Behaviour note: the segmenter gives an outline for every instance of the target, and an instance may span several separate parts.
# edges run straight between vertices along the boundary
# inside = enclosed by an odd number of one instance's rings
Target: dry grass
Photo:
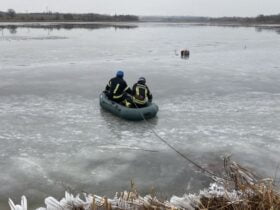
[[[42,208],[39,210],[125,210],[179,210],[183,209],[190,210],[280,210],[280,198],[279,189],[274,184],[272,179],[261,179],[245,168],[225,157],[224,165],[226,176],[224,179],[220,179],[215,183],[212,184],[209,188],[202,191],[197,195],[191,194],[180,197],[173,196],[170,201],[160,201],[153,195],[147,195],[143,197],[139,195],[133,182],[131,184],[131,190],[127,192],[116,193],[115,197],[111,199],[90,194],[85,194],[83,200],[78,196],[74,196],[66,192],[64,198],[59,201],[52,197],[49,197],[45,199],[46,208]],[[8,200],[12,210],[16,210],[20,209],[27,210],[27,208],[16,208],[12,200]],[[27,205],[26,197],[22,196],[21,207]]]
[[[225,157],[224,166],[226,174],[226,178],[216,185],[222,187],[223,191],[215,194],[215,192],[209,190],[207,193],[202,193],[196,196],[196,199],[190,198],[177,203],[176,202],[168,201],[160,202],[156,197],[150,196],[141,197],[137,192],[132,183],[132,192],[126,192],[117,194],[114,200],[104,199],[103,206],[97,205],[93,202],[92,210],[103,209],[109,210],[114,209],[144,209],[142,210],[151,209],[183,209],[206,210],[280,210],[280,195],[272,179],[258,179],[255,175],[245,168]]]
[[[203,208],[196,208],[198,209],[219,210],[217,209],[230,210],[280,210],[280,196],[279,192],[277,188],[274,184],[272,179],[258,179],[255,175],[245,168],[225,157],[224,166],[228,179],[222,183],[226,191],[223,196],[217,197],[202,197],[200,200]],[[233,201],[227,196],[227,192],[231,192],[234,191],[238,194],[238,200]]]

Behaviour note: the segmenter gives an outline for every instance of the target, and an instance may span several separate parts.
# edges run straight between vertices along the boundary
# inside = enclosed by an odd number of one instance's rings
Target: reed
[[[255,210],[276,210],[280,209],[280,196],[279,189],[271,178],[262,179],[251,172],[247,169],[243,167],[235,162],[231,161],[229,158],[225,158],[224,162],[225,170],[228,179],[222,181],[220,184],[224,189],[224,193],[219,196],[210,197],[202,196],[200,200],[203,207],[206,207],[203,209],[214,210],[218,209],[229,210],[246,210],[250,209]],[[230,198],[228,195],[234,192],[236,195],[235,199]],[[196,209],[202,209],[201,207]]]
[[[275,184],[272,179],[263,179],[255,175],[247,169],[226,157],[224,161],[225,177],[211,184],[209,188],[201,191],[197,194],[186,194],[181,197],[174,196],[168,201],[161,201],[153,195],[147,195],[143,197],[136,190],[135,184],[131,181],[131,190],[118,193],[116,193],[113,199],[92,194],[84,194],[84,198],[82,200],[79,195],[75,196],[66,192],[64,198],[59,201],[52,197],[45,198],[45,203],[46,207],[40,208],[37,210],[125,210],[129,209],[138,210],[177,210],[181,209],[192,210],[280,210],[280,196],[279,189]],[[23,195],[21,205],[15,205],[12,200],[9,199],[9,204],[12,210],[27,210],[27,200]]]

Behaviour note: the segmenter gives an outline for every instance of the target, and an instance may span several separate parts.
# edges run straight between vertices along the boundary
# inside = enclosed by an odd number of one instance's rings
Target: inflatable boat
[[[134,121],[138,121],[155,117],[158,111],[158,107],[157,105],[153,103],[149,103],[148,106],[141,108],[130,108],[126,107],[123,105],[115,102],[109,99],[104,92],[102,93],[101,93],[99,98],[100,100],[100,106],[104,109],[123,119]]]

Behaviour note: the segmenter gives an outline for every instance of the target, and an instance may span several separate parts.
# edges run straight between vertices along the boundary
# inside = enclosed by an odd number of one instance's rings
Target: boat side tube
[[[108,98],[105,94],[106,93],[101,93],[100,96],[100,106],[104,109],[114,114],[115,115],[127,120],[138,121],[146,119],[150,119],[156,116],[157,113],[159,109],[157,105],[154,103],[149,103],[147,107],[139,108],[131,108],[125,107],[125,106],[110,100]]]

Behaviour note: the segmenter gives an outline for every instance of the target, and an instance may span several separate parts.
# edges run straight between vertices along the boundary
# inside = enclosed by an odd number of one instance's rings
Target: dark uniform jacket
[[[113,100],[116,101],[123,101],[125,98],[125,93],[127,93],[131,94],[131,89],[127,85],[126,81],[121,78],[117,77],[113,77],[109,82],[106,87],[106,91],[108,92],[108,97]]]
[[[144,106],[150,101],[152,101],[152,95],[147,85],[140,82],[136,82],[138,83],[134,84],[132,91],[132,98],[134,103],[139,106]]]

